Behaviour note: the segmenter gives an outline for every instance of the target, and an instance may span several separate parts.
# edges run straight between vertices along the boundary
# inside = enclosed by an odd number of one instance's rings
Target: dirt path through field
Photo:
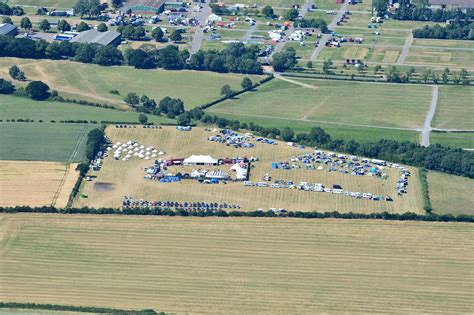
[[[430,145],[430,140],[429,138],[431,129],[431,122],[435,114],[438,101],[438,90],[439,88],[436,84],[433,88],[431,104],[426,116],[423,128],[421,131],[421,145],[427,147]]]

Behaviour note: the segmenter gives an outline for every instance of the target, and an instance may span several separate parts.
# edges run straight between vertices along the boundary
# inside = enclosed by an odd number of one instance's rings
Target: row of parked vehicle
[[[122,203],[122,207],[125,209],[141,209],[161,207],[166,208],[170,208],[192,210],[211,210],[240,209],[240,206],[235,204],[220,203],[214,202],[184,201],[186,202],[170,201],[149,201],[141,199],[134,199],[129,196],[124,196]]]

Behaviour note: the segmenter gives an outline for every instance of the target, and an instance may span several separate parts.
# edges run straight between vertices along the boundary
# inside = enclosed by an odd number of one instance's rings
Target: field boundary
[[[196,211],[181,209],[174,211],[169,208],[162,208],[158,207],[149,209],[126,209],[122,210],[117,208],[92,208],[88,207],[80,208],[65,208],[61,209],[50,206],[38,207],[27,207],[20,206],[16,207],[0,207],[0,213],[34,213],[67,214],[114,215],[137,216],[168,216],[197,217],[249,217],[260,218],[258,217],[289,218],[322,219],[337,219],[376,220],[399,221],[416,221],[439,222],[461,222],[474,223],[474,215],[461,214],[456,216],[451,214],[446,214],[440,215],[432,213],[424,214],[417,214],[412,212],[398,213],[381,212],[369,213],[357,213],[351,212],[345,213],[341,213],[337,211],[327,212],[313,212],[291,211],[282,212],[269,210],[267,211],[223,211],[225,210],[213,211],[209,210],[205,211]]]
[[[124,310],[120,309],[99,307],[83,306],[73,306],[69,305],[49,304],[25,303],[9,302],[0,302],[0,309],[4,308],[7,309],[20,309],[41,310],[64,311],[69,311],[83,313],[99,313],[104,314],[127,315],[165,315],[164,311],[159,313],[151,309],[141,310]]]

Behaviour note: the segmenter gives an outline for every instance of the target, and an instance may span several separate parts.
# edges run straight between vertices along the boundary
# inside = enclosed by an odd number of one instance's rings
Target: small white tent
[[[207,166],[214,165],[212,166],[218,165],[218,160],[211,157],[212,156],[198,155],[192,155],[191,157],[184,159],[184,160],[183,164],[186,165],[209,165]]]
[[[238,163],[236,163],[231,167],[231,171],[232,170],[236,172],[236,178],[239,179],[246,179],[247,175],[247,169],[243,167]]]

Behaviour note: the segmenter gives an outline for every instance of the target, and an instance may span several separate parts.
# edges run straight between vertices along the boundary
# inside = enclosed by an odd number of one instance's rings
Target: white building
[[[184,163],[185,167],[187,165],[199,165],[214,166],[218,165],[218,160],[211,157],[212,156],[200,155],[192,155],[191,157],[184,159],[183,165]]]

